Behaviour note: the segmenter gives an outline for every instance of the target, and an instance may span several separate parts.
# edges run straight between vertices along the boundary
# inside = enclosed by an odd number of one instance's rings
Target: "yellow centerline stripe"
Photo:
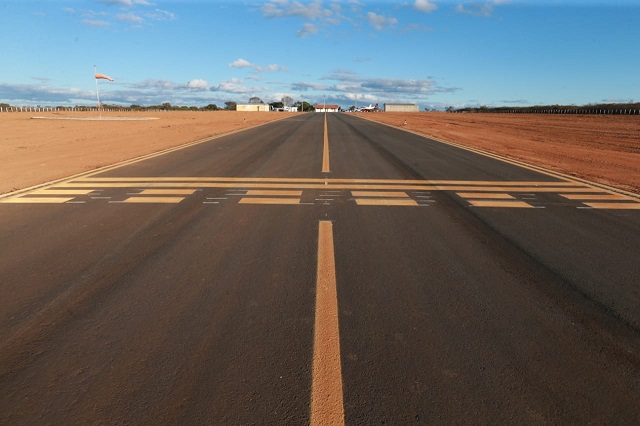
[[[330,168],[329,145],[328,134],[327,117],[326,113],[325,111],[324,122],[324,137],[323,154],[323,158],[322,173],[330,173]]]
[[[313,364],[310,421],[311,426],[320,425],[345,425],[344,413],[340,349],[337,288],[333,234],[333,224],[329,221],[319,221],[316,300],[315,315]]]

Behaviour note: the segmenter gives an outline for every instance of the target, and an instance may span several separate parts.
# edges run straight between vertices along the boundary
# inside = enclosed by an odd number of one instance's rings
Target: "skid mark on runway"
[[[640,210],[640,198],[616,193],[612,191],[580,182],[566,181],[485,181],[451,180],[345,179],[309,178],[185,177],[88,177],[73,179],[21,194],[0,199],[0,203],[31,203],[38,204],[92,202],[106,200],[110,203],[142,203],[155,204],[180,203],[188,197],[201,196],[205,204],[219,205],[226,203],[273,205],[332,205],[350,203],[360,206],[427,206],[437,204],[437,193],[448,192],[467,203],[470,208],[490,208],[507,209],[569,207],[584,209]]]

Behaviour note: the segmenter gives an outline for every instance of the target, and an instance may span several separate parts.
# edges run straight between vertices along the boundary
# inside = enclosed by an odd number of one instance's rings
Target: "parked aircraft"
[[[378,104],[374,104],[376,105],[374,106],[370,104],[368,107],[362,107],[360,110],[363,112],[374,112],[378,111]]]

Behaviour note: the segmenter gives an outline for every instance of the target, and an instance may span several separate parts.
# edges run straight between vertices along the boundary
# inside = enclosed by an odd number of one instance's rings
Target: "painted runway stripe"
[[[572,200],[627,200],[632,201],[633,199],[627,196],[618,194],[559,194],[563,197]]]
[[[141,195],[191,195],[197,191],[194,189],[146,189],[139,193]]]
[[[355,199],[357,205],[362,206],[418,206],[418,204],[415,200],[411,199],[388,199],[370,198],[364,199],[358,198],[360,199]]]
[[[295,205],[299,204],[300,200],[295,198],[245,198],[240,199],[239,204],[251,204],[274,205]]]
[[[591,208],[598,209],[624,210],[640,210],[640,203],[626,203],[620,202],[622,203],[583,203]]]
[[[246,192],[246,196],[295,196],[299,197],[302,195],[302,191],[297,191],[269,190],[250,190]]]
[[[58,204],[65,203],[69,201],[73,200],[73,198],[61,197],[17,197],[13,198],[0,199],[0,203],[16,204],[31,203],[54,204]]]
[[[391,198],[395,197],[402,198],[409,198],[405,192],[393,192],[371,191],[352,191],[352,197],[387,197]]]
[[[330,166],[329,145],[328,134],[327,117],[325,112],[324,123],[324,137],[323,152],[323,156],[322,173],[330,173]]]
[[[28,193],[34,195],[86,195],[94,191],[90,189],[71,189],[67,190],[53,189],[39,189]]]
[[[459,197],[467,199],[515,199],[514,197],[508,194],[504,193],[470,193],[456,193]]]
[[[165,203],[169,204],[174,203],[179,203],[184,200],[184,197],[155,197],[145,196],[143,197],[130,197],[122,201],[124,203]]]
[[[533,208],[533,206],[527,203],[518,201],[503,201],[481,200],[469,200],[470,204],[476,207],[490,207],[513,208]]]
[[[339,329],[339,317],[333,234],[333,224],[329,221],[319,221],[316,295],[312,384],[310,422],[311,426],[322,425],[345,425],[344,412]]]

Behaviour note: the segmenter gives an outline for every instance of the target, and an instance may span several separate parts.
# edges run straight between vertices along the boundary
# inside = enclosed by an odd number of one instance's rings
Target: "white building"
[[[265,111],[267,112],[271,110],[269,104],[237,104],[236,107],[236,111],[242,111],[246,112],[253,111],[251,112]]]
[[[419,106],[415,104],[389,104],[385,103],[384,106],[384,111],[387,112],[419,112]]]
[[[316,112],[338,112],[339,110],[339,105],[325,104],[315,104],[314,107]]]

